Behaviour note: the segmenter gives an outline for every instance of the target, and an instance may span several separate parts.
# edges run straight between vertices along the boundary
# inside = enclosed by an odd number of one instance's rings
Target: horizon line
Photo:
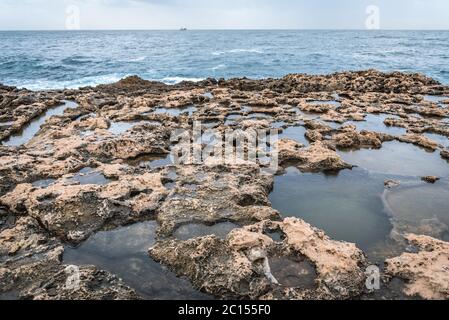
[[[188,29],[182,31],[186,32],[191,31],[364,31],[368,32],[391,31],[449,31],[449,28],[445,29],[410,29],[406,28],[378,29],[352,28],[209,28],[198,28]],[[78,29],[74,30],[66,29],[0,29],[0,32],[74,32],[97,31],[181,31],[181,29],[182,28],[152,29],[102,29]]]

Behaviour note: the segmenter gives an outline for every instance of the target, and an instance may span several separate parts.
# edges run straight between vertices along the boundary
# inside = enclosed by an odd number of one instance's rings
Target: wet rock
[[[120,299],[138,299],[137,294],[114,276],[104,271],[97,270],[93,267],[66,266],[61,264],[61,259],[64,249],[60,242],[48,234],[35,219],[28,217],[20,217],[13,228],[1,230],[0,235],[0,295],[11,294],[17,299],[62,300]]]
[[[163,186],[159,175],[147,173],[143,175],[122,175],[119,180],[106,185],[85,184],[87,185],[66,184],[66,180],[61,179],[46,188],[36,188],[29,184],[20,184],[11,192],[0,198],[0,202],[17,214],[27,214],[38,220],[47,231],[61,239],[74,243],[78,243],[84,240],[94,232],[106,227],[118,226],[152,217],[151,213],[158,207],[158,203],[163,199],[166,191]]]
[[[268,195],[272,188],[274,178],[262,174],[257,166],[240,166],[236,167],[228,166],[216,166],[200,169],[193,166],[187,166],[177,171],[177,182],[178,186],[171,191],[167,198],[157,211],[157,219],[161,226],[159,232],[164,235],[170,235],[178,225],[195,222],[211,224],[223,221],[240,222],[251,222],[278,218],[280,214],[269,206]],[[194,188],[185,188],[188,184],[197,186]]]
[[[430,237],[410,234],[405,237],[410,243],[418,248],[418,253],[405,253],[398,257],[386,260],[386,273],[392,277],[398,277],[407,281],[407,284],[404,293],[410,296],[419,295],[425,299],[431,299],[444,300],[449,298],[449,243],[437,240]]]
[[[435,176],[425,176],[427,177],[422,177],[422,181],[426,181],[425,182],[433,184],[440,180],[440,178]]]
[[[299,169],[304,172],[336,171],[352,168],[352,166],[344,162],[337,153],[324,143],[320,141],[315,142],[306,148],[302,148],[302,146],[294,141],[287,139],[283,139],[278,142],[279,160],[282,167],[290,164],[294,164]]]
[[[30,254],[38,254],[47,253],[55,250],[60,252],[61,248],[59,242],[54,239],[48,237],[37,221],[29,217],[19,217],[13,227],[2,230],[0,234],[0,241],[1,245],[0,250],[0,261],[3,263],[14,263],[21,260],[27,260]]]
[[[279,153],[279,158],[281,163],[290,162],[292,162],[298,159],[298,154],[303,147],[304,149],[304,145],[293,140],[284,138],[280,140],[277,144],[278,151]]]
[[[7,210],[7,208],[1,207],[0,208],[0,230],[11,228],[14,225],[17,217]]]
[[[169,141],[170,135],[168,131],[162,128],[162,131],[154,131],[150,134],[142,128],[140,131],[134,131],[132,135],[125,135],[115,138],[91,144],[86,149],[86,151],[101,159],[112,159],[116,158],[123,159],[132,159],[144,154],[169,154]]]
[[[232,231],[225,240],[211,236],[184,241],[174,240],[161,241],[149,250],[150,256],[168,266],[179,275],[187,276],[197,288],[223,298],[278,299],[345,299],[356,296],[361,292],[365,279],[363,268],[366,262],[363,253],[352,244],[334,241],[328,238],[323,232],[313,228],[301,220],[290,217],[282,222],[264,221],[258,224]],[[307,274],[316,278],[304,285],[302,281],[298,286],[289,286],[289,282],[279,282],[272,273],[270,262],[274,265],[279,257],[301,257],[298,264],[305,259],[309,261],[315,271]],[[276,242],[264,233],[269,231],[279,230],[285,234],[285,239],[281,242]]]
[[[402,142],[411,143],[417,145],[426,149],[434,151],[438,149],[440,146],[438,143],[424,136],[416,134],[409,134],[398,137],[397,139]]]
[[[381,148],[383,142],[393,140],[393,137],[385,134],[374,132],[364,130],[360,132],[357,131],[355,126],[351,125],[347,125],[338,133],[333,135],[332,138],[337,148],[344,149],[379,148]]]
[[[58,272],[51,276],[52,278],[41,284],[33,286],[22,294],[21,298],[25,299],[40,300],[136,300],[140,299],[137,293],[126,285],[117,277],[105,271],[99,270],[92,266],[67,266],[63,265]]]
[[[449,150],[442,150],[441,153],[442,158],[447,159],[449,160]]]
[[[332,104],[325,104],[327,103],[313,104],[305,103],[301,105],[300,106],[301,111],[313,113],[327,113],[331,111],[336,108],[336,106]]]
[[[428,91],[424,88],[432,88],[440,85],[437,81],[420,74],[405,74],[398,72],[388,73],[384,73],[374,70],[354,72],[345,72],[322,76],[313,76],[300,74],[289,75],[281,79],[267,79],[262,81],[258,81],[246,79],[233,79],[219,82],[220,86],[236,89],[250,91],[258,91],[267,88],[276,92],[286,93],[295,90],[299,92],[327,92],[344,91],[367,92],[402,93],[412,93],[416,94]],[[370,82],[365,80],[370,78]]]
[[[29,217],[20,217],[12,228],[5,229],[0,232],[0,294],[4,294],[11,291],[20,292],[34,283],[38,283],[53,273],[59,266],[63,248],[59,242],[53,238],[48,237],[44,230],[40,227],[37,221]]]
[[[401,183],[400,181],[396,180],[385,180],[384,183],[385,187],[389,189],[399,186]]]

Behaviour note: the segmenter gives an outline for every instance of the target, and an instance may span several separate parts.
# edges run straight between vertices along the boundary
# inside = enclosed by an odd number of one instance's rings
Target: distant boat
[[[187,28],[185,27],[183,27],[179,30],[182,31],[187,31]]]

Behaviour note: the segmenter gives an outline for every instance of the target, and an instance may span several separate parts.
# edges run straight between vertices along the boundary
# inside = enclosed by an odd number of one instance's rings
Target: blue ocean
[[[256,31],[44,31],[31,32],[25,31],[0,32],[0,83],[33,89],[75,88],[83,86],[114,82],[128,75],[138,75],[145,79],[156,80],[171,84],[186,80],[199,80],[209,77],[222,78],[242,77],[255,78],[280,77],[290,73],[324,74],[333,72],[373,68],[385,71],[421,72],[449,85],[449,31],[276,31],[260,30]]]

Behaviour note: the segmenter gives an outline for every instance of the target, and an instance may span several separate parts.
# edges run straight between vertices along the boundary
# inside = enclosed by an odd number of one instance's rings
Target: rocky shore
[[[247,79],[208,79],[197,83],[185,82],[172,86],[130,77],[113,84],[74,90],[33,91],[0,85],[0,195],[0,299],[142,299],[137,290],[118,276],[92,265],[66,265],[63,258],[66,246],[78,247],[96,233],[151,220],[158,222],[156,244],[148,249],[148,261],[153,259],[178,276],[187,278],[194,288],[215,298],[231,299],[368,299],[377,297],[366,288],[366,268],[373,263],[355,244],[335,240],[301,219],[288,217],[272,208],[268,197],[273,188],[274,174],[280,174],[289,167],[295,167],[305,173],[335,173],[355,167],[339,155],[339,150],[381,149],[386,142],[399,142],[418,146],[449,161],[449,144],[431,139],[434,134],[449,139],[449,88],[421,74],[386,73],[371,70],[360,72],[346,72],[323,76],[289,75],[280,79],[251,80]],[[299,126],[304,128],[308,144],[283,136],[276,143],[280,168],[272,174],[262,174],[261,164],[247,162],[238,164],[216,163],[175,165],[166,160],[177,143],[170,138],[175,130],[190,129],[196,120],[224,134],[225,130],[253,128],[266,130]],[[449,242],[429,237],[424,228],[413,228],[423,232],[415,235],[402,225],[393,238],[405,243],[403,252],[385,261],[381,277],[386,287],[396,279],[405,283],[400,292],[407,298],[449,299]],[[222,236],[211,234],[183,239],[175,237],[179,228],[193,224],[212,226],[225,222],[235,223],[236,228]],[[27,127],[46,112],[73,100],[77,104],[60,114],[46,118],[36,133],[20,145],[11,142],[14,137],[25,135]],[[383,125],[404,130],[402,135],[373,130],[359,130],[357,126],[371,116],[386,115]],[[433,184],[444,177],[424,176],[423,180]],[[448,97],[437,101],[426,99],[427,95]],[[389,181],[385,187],[395,187],[395,181]]]

